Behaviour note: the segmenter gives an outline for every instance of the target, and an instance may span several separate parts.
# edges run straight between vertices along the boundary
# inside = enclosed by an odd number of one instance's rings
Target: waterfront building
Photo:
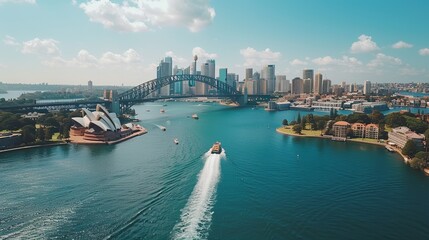
[[[412,131],[409,128],[402,126],[401,127],[393,128],[391,132],[388,133],[388,141],[392,143],[395,143],[398,147],[403,148],[408,140],[413,140],[417,147],[423,147],[424,135],[422,134],[418,134]]]
[[[284,101],[286,102],[276,102],[277,106],[277,110],[286,110],[290,109],[291,103],[288,101]]]
[[[321,73],[317,73],[315,76],[314,84],[313,88],[313,92],[316,94],[322,94],[323,92],[323,82],[322,84],[323,75]]]
[[[347,137],[348,129],[350,128],[350,124],[348,122],[344,121],[339,121],[335,123],[334,122],[333,129],[333,135],[335,138],[346,139]]]
[[[121,126],[120,122],[115,113],[109,113],[106,108],[99,104],[96,105],[96,111],[92,112],[85,108],[82,108],[82,113],[83,117],[72,117],[73,125],[70,129],[70,137],[73,141],[73,137],[81,136],[84,140],[95,141],[106,141],[115,140],[120,138],[123,136],[132,133],[128,131],[121,131]]]
[[[36,120],[40,117],[45,115],[45,113],[31,112],[29,112],[29,113],[21,115],[21,118],[25,118],[30,119],[35,121]]]
[[[291,88],[291,94],[299,95],[299,94],[303,93],[303,81],[302,79],[297,77],[297,78],[292,79]]]
[[[356,112],[360,112],[369,114],[373,112],[374,110],[383,111],[389,110],[389,109],[386,102],[361,102],[363,103],[352,104],[353,108]]]
[[[379,139],[379,131],[380,133],[379,126],[376,124],[369,124],[365,126],[365,138],[375,139]]]
[[[331,80],[327,79],[324,79],[322,82],[322,93],[325,94],[330,93],[331,91]]]
[[[365,124],[361,123],[353,123],[351,126],[351,128],[353,132],[353,136],[355,137],[364,138],[365,136]]]
[[[363,94],[365,95],[369,95],[371,92],[371,82],[369,80],[365,80],[364,85]]]
[[[324,110],[337,109],[337,110],[341,109],[344,102],[345,101],[339,100],[331,100],[329,101],[319,100],[317,101],[313,101],[312,103],[312,107],[314,107],[314,109]]]
[[[275,101],[269,101],[267,106],[266,110],[271,111],[276,111],[277,109],[277,105]]]

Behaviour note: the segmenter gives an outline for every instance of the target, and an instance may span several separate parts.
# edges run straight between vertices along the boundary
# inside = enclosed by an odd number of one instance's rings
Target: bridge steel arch
[[[220,96],[236,98],[243,96],[241,92],[238,91],[233,87],[226,83],[210,77],[209,76],[197,75],[184,74],[182,75],[175,75],[163,77],[151,80],[143,83],[118,95],[118,98],[121,109],[122,110],[129,108],[135,103],[141,102],[153,92],[160,89],[165,86],[173,84],[177,82],[190,81],[195,81],[204,83],[208,85],[217,89],[219,94],[209,96]]]

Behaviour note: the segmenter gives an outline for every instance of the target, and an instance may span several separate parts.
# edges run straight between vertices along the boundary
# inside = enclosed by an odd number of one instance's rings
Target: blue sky
[[[135,85],[156,77],[155,67],[164,56],[171,56],[178,67],[188,67],[194,54],[198,54],[201,62],[214,57],[217,67],[228,67],[229,71],[244,76],[245,68],[252,67],[258,72],[264,64],[276,64],[276,74],[285,74],[289,80],[301,75],[302,69],[311,68],[337,83],[342,81],[361,83],[365,80],[376,82],[429,82],[429,33],[426,29],[429,23],[427,12],[429,1],[407,0],[350,1],[338,0],[266,0],[262,1],[238,0],[116,0],[74,0],[0,0],[0,81],[12,83],[21,82],[30,83],[85,84],[90,79],[97,85]]]

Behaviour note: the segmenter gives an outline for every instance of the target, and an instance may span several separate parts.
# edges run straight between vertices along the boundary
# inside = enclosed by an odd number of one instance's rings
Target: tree
[[[429,129],[428,129],[424,132],[425,140],[426,152],[428,152],[429,146]]]
[[[406,125],[406,120],[404,116],[402,116],[402,114],[395,112],[396,113],[391,113],[387,115],[385,119],[386,123],[387,124],[392,127],[395,128],[395,127],[404,126]]]
[[[301,123],[302,129],[306,129],[306,124],[307,122],[305,117],[301,119]]]
[[[335,117],[334,116],[334,112],[332,107],[330,110],[330,114],[329,117],[332,121]]]
[[[22,131],[22,136],[23,142],[27,144],[35,141],[35,127],[31,125],[26,125],[21,129]]]
[[[297,125],[294,125],[292,129],[295,133],[300,134],[301,134],[302,130],[302,128],[300,124],[295,124]]]
[[[36,129],[36,138],[41,141],[45,141],[45,132],[43,128],[41,127],[40,127]]]
[[[53,131],[54,131],[53,127],[46,127],[44,128],[45,136],[45,140],[49,141],[50,140],[52,139]]]
[[[369,116],[370,119],[372,123],[379,124],[384,118],[384,114],[383,114],[379,111],[378,110],[374,110]]]
[[[317,129],[315,130],[323,130],[325,128],[326,122],[327,121],[322,120],[318,120],[316,126]]]
[[[412,158],[409,162],[410,166],[415,169],[424,169],[426,165],[426,160],[421,158],[416,157]]]
[[[299,123],[301,123],[301,117],[300,112],[298,112],[297,121]]]
[[[406,155],[412,158],[412,157],[416,156],[415,155],[418,151],[418,149],[416,145],[413,140],[408,140],[402,150],[402,154]]]
[[[367,114],[363,113],[359,113],[355,112],[353,113],[348,115],[347,118],[347,122],[352,123],[357,123],[355,122],[363,123],[367,124],[371,122],[371,121]]]
[[[404,116],[404,117],[406,121],[406,126],[412,130],[418,133],[424,133],[428,128],[428,124],[422,121],[421,120],[414,117]]]
[[[287,119],[283,119],[282,124],[283,126],[287,126],[288,124],[288,120]]]

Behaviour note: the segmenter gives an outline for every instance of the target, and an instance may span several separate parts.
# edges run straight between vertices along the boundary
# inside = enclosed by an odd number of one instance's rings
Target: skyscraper
[[[363,93],[366,95],[369,95],[371,92],[371,82],[369,80],[365,80],[364,85],[364,89]]]
[[[209,59],[208,61],[207,59],[208,68],[208,72],[207,76],[212,77],[210,78],[215,78],[215,74],[216,68],[215,60],[213,59]]]
[[[199,95],[206,95],[208,92],[208,85],[207,85],[204,83],[200,82],[196,82],[196,94]],[[209,76],[210,73],[209,64],[208,62],[201,64],[201,75],[205,76]]]
[[[88,91],[91,92],[92,92],[93,88],[93,83],[90,79],[88,82]]]
[[[262,78],[266,80],[267,82],[267,94],[271,94],[274,92],[275,88],[275,65],[267,65],[263,68],[262,73]]]
[[[167,57],[163,60],[161,60],[161,61],[157,68],[157,78],[160,78],[173,75],[172,74],[172,59],[171,57]],[[159,94],[163,96],[167,96],[170,95],[170,87],[169,85],[161,88]]]
[[[314,70],[312,69],[304,69],[303,72],[303,78],[302,78],[304,81],[308,79],[310,79],[310,88],[309,93],[313,92],[314,78]]]
[[[322,81],[323,77],[321,73],[317,73],[315,76],[315,79],[313,88],[313,92],[316,94],[322,94],[323,90],[322,92]]]
[[[322,86],[322,93],[325,94],[330,93],[331,91],[331,80],[327,79],[325,79],[324,81],[323,79]]]
[[[294,94],[299,94],[303,93],[303,81],[302,79],[297,77],[297,78],[292,79],[291,93]]]
[[[246,68],[245,80],[246,79],[254,78],[253,77],[253,69],[251,68]]]
[[[285,92],[285,89],[286,75],[278,75],[277,74],[275,83],[276,87],[275,91],[278,92]]]
[[[219,81],[226,83],[227,81],[228,69],[226,68],[220,68],[219,71]]]

